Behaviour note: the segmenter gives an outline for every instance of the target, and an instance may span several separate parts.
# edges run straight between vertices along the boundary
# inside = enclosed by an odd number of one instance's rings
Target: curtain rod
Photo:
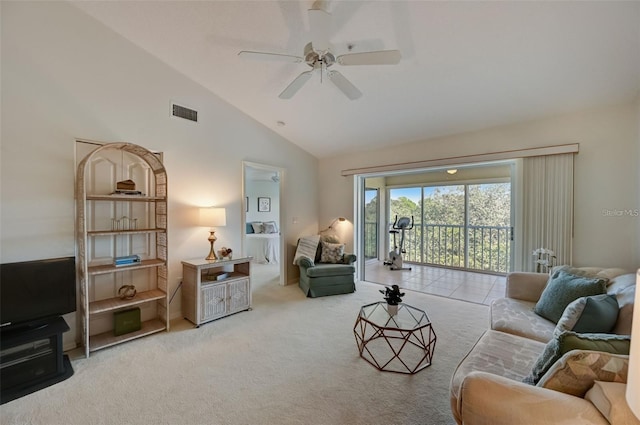
[[[457,165],[468,163],[515,159],[527,157],[552,155],[579,152],[579,143],[558,145],[535,148],[512,150],[489,153],[440,158],[428,160],[373,166],[357,168],[347,169],[341,171],[341,176],[349,176],[353,175],[405,170],[438,166]]]

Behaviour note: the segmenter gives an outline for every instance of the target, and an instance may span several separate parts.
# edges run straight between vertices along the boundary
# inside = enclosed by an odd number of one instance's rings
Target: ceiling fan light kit
[[[378,65],[391,65],[398,64],[402,58],[399,50],[388,50],[354,53],[347,53],[336,57],[330,50],[330,37],[331,15],[319,6],[324,2],[316,2],[313,9],[308,10],[312,40],[305,45],[303,57],[298,56],[274,53],[250,51],[242,51],[237,54],[242,58],[250,60],[298,63],[304,62],[313,69],[301,73],[280,93],[279,98],[284,99],[290,99],[297,93],[312,76],[314,71],[320,74],[321,82],[325,75],[347,97],[352,100],[362,97],[362,92],[337,70],[328,69],[337,63],[343,66]]]

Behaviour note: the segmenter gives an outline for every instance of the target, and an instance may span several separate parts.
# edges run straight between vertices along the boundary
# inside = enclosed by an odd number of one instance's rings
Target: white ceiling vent
[[[198,111],[191,109],[172,103],[172,114],[173,116],[189,120],[194,122],[198,122]]]

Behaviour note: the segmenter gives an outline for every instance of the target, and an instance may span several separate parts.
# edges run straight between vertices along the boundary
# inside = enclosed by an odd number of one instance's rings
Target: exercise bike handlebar
[[[392,228],[395,230],[409,230],[413,228],[414,224],[414,218],[412,215],[410,220],[408,217],[401,217],[399,220],[397,215],[396,214],[395,219]]]

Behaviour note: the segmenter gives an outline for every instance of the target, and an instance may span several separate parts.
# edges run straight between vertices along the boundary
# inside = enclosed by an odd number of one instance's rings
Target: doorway
[[[284,242],[282,236],[284,222],[282,218],[282,199],[284,172],[283,168],[258,163],[243,161],[243,206],[241,215],[242,229],[243,255],[253,257],[252,264],[253,268],[252,273],[258,273],[269,278],[266,280],[275,280],[283,287],[286,283],[284,260]]]

